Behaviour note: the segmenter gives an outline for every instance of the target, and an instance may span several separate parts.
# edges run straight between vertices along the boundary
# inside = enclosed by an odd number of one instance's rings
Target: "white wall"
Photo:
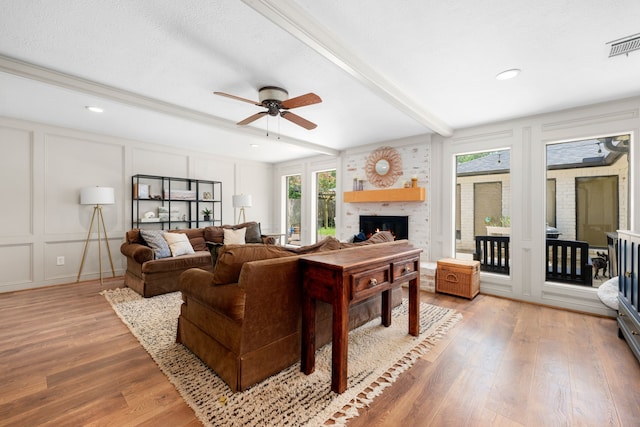
[[[181,150],[160,145],[128,140],[7,118],[0,118],[0,197],[3,206],[0,224],[0,292],[71,282],[76,280],[94,207],[79,205],[79,193],[81,188],[95,185],[115,187],[116,204],[102,207],[116,274],[124,275],[125,263],[119,250],[125,231],[131,228],[131,176],[137,173],[222,181],[223,205],[223,224],[233,224],[238,217],[231,204],[231,195],[239,193],[252,194],[253,207],[246,210],[247,219],[262,222],[264,232],[271,231],[273,198],[271,182],[273,165],[220,157],[214,154]],[[99,278],[97,233],[93,233],[80,280]],[[106,245],[102,249],[103,277],[111,275]],[[66,262],[61,266],[56,265],[58,256],[64,256]]]
[[[455,248],[454,228],[455,178],[455,154],[506,148],[511,148],[511,238],[512,272],[510,277],[482,273],[481,278],[481,292],[545,304],[608,315],[615,314],[600,303],[595,288],[589,288],[545,282],[544,267],[545,233],[545,143],[613,135],[630,132],[632,136],[630,155],[630,227],[635,230],[640,224],[640,214],[633,204],[640,199],[640,187],[636,183],[636,176],[640,162],[640,152],[637,148],[640,125],[640,97],[617,101],[455,131],[451,139],[434,136],[432,148],[432,181],[437,184],[432,185],[431,202],[434,206],[431,224],[431,252],[434,259],[453,256]]]

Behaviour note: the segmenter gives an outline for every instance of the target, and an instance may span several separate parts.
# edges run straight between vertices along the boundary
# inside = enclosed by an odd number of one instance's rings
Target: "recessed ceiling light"
[[[96,106],[86,106],[85,108],[90,111],[96,113],[101,113],[105,111],[101,108]]]
[[[496,79],[499,80],[506,80],[514,78],[520,74],[521,70],[519,69],[510,69],[502,72],[497,75],[496,74]]]
[[[258,148],[259,146],[259,145],[254,143],[249,145],[251,146],[249,147],[254,148]]]

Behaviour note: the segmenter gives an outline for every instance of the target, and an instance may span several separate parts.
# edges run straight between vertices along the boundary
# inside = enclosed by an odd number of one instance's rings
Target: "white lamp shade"
[[[80,204],[85,205],[97,205],[114,204],[115,202],[114,188],[108,187],[100,187],[96,186],[94,187],[86,187],[81,190]]]
[[[232,203],[234,208],[252,207],[252,196],[250,195],[239,194],[241,195],[233,195],[232,198]]]

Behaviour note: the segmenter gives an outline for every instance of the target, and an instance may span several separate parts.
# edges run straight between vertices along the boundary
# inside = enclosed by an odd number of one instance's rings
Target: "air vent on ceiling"
[[[627,54],[632,51],[640,49],[640,34],[637,34],[630,36],[607,43],[611,45],[611,49],[608,57],[618,56],[617,55]]]

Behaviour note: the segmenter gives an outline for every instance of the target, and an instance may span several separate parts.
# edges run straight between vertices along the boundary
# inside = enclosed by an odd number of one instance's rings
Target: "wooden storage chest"
[[[436,292],[440,292],[472,299],[480,292],[480,261],[462,260],[448,258],[437,261],[436,280]]]

